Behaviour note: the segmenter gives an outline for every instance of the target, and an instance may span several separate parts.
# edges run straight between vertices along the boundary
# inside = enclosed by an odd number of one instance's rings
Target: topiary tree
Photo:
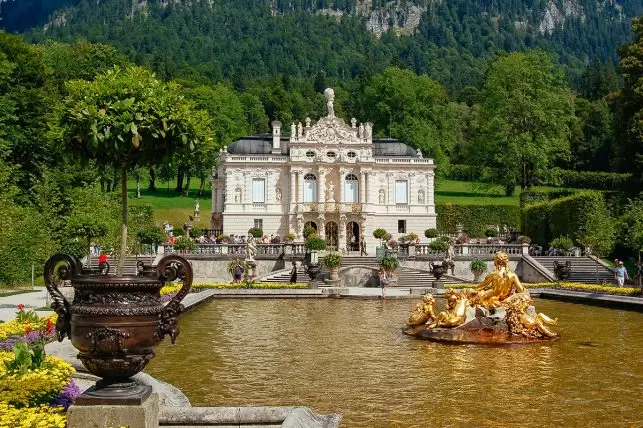
[[[387,273],[391,273],[396,271],[400,266],[400,263],[398,258],[393,256],[387,255],[380,260],[380,267],[382,267]]]
[[[263,235],[263,230],[260,228],[253,227],[248,230],[248,234],[249,234],[255,238],[261,238]]]
[[[381,228],[380,228],[373,230],[373,236],[381,241],[388,235],[388,233],[385,229]]]
[[[436,238],[438,235],[437,229],[433,228],[430,228],[424,231],[425,238]]]
[[[145,228],[137,232],[137,238],[140,244],[144,244],[149,245],[155,248],[162,244],[164,239],[164,233],[160,227],[155,226]]]
[[[179,250],[182,251],[192,251],[196,249],[196,245],[192,239],[187,236],[180,236],[176,241],[174,245],[174,248]]]
[[[75,217],[73,217],[68,221],[67,226],[73,236],[86,239],[86,247],[85,247],[88,260],[88,266],[91,267],[91,241],[95,238],[106,236],[108,229],[102,218],[97,217],[87,214],[82,214]]]
[[[310,250],[316,250],[318,251],[325,250],[327,245],[326,240],[317,236],[311,236],[305,240],[305,247]]]
[[[438,239],[436,239],[429,244],[429,248],[433,251],[440,252],[438,253],[443,253],[447,251],[450,245],[449,238],[442,237]]]
[[[496,237],[498,236],[498,232],[496,229],[490,228],[485,231],[485,236],[488,237]]]
[[[175,152],[186,154],[201,148],[211,142],[210,119],[206,112],[197,109],[181,95],[178,85],[172,83],[166,84],[156,79],[152,72],[144,68],[130,66],[125,68],[116,67],[90,81],[78,80],[66,82],[67,95],[55,110],[51,135],[61,150],[85,162],[94,161],[99,167],[111,166],[120,171],[121,185],[121,241],[117,273],[121,276],[127,247],[128,202],[127,197],[127,171],[137,167],[148,167],[163,163]]]

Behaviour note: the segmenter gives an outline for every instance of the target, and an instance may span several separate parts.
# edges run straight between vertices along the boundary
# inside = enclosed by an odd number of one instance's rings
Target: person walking
[[[368,256],[366,249],[364,237],[360,237],[359,248],[360,246],[360,256]]]
[[[619,287],[623,287],[625,283],[625,281],[629,279],[628,277],[627,270],[626,270],[622,261],[619,261],[617,266],[614,271],[614,273],[615,279]]]
[[[382,266],[379,271],[379,281],[381,289],[381,298],[384,299],[385,297],[385,293],[384,291],[385,287],[389,282],[385,269]]]
[[[290,274],[290,282],[291,284],[295,284],[297,281],[297,265],[296,261],[293,261],[292,264],[292,268]]]

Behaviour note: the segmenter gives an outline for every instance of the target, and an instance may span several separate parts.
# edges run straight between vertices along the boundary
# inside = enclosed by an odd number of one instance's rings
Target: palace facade
[[[360,238],[363,234],[368,249],[372,250],[377,242],[372,233],[376,228],[384,228],[395,237],[414,232],[422,236],[424,229],[436,227],[434,192],[434,162],[400,141],[392,139],[373,139],[371,123],[359,123],[353,118],[350,125],[334,115],[332,88],[324,92],[327,101],[328,115],[313,123],[310,118],[290,126],[290,137],[282,136],[282,124],[277,121],[272,122],[272,135],[244,137],[221,150],[219,163],[212,174],[212,210],[211,227],[225,234],[246,235],[251,227],[260,227],[267,236],[294,233],[300,241],[305,227],[312,226],[327,240],[330,246],[340,250],[358,250]]]

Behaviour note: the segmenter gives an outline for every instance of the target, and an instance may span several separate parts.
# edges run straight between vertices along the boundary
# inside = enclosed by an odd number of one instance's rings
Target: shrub
[[[449,248],[450,244],[448,240],[448,238],[444,239],[440,238],[435,240],[429,244],[429,248],[433,251],[439,252],[441,253],[446,252]]]
[[[483,236],[488,224],[493,224],[504,225],[520,230],[521,214],[519,205],[456,205],[449,203],[436,205],[437,223],[437,231],[445,233],[457,233],[457,224],[462,224],[464,229],[470,236],[479,237]]]
[[[380,228],[373,230],[373,236],[377,239],[383,240],[385,236],[389,235],[387,234],[389,233],[385,230],[386,229]]]
[[[270,283],[272,282],[261,283],[253,282],[252,288],[259,289],[303,289],[308,288],[308,285],[304,283],[297,283],[293,284],[287,283]],[[240,283],[232,284],[234,283],[194,283],[191,288],[195,291],[199,291],[207,289],[236,289],[247,288],[244,284]]]
[[[313,235],[306,239],[305,243],[305,247],[310,250],[324,250],[326,247],[326,240],[315,235]]]
[[[550,185],[564,187],[601,190],[621,190],[628,187],[631,178],[631,174],[625,174],[594,171],[587,171],[565,170],[557,168],[553,168],[549,173],[547,180]]]
[[[314,228],[310,226],[309,226],[304,229],[303,234],[304,239],[308,239],[310,237],[314,235],[317,235],[317,230]]]
[[[425,237],[428,238],[436,238],[438,235],[437,229],[433,228],[429,228],[431,229],[426,229],[424,232]]]
[[[487,265],[484,261],[475,259],[471,261],[469,266],[471,271],[473,272],[477,271],[486,272],[488,269]]]
[[[496,237],[498,236],[498,232],[496,229],[492,229],[490,228],[485,231],[485,236],[488,237]]]
[[[557,249],[561,249],[565,251],[571,251],[574,245],[574,243],[569,237],[565,236],[560,236],[560,237],[553,239],[550,243],[551,246]]]
[[[145,244],[157,246],[163,243],[164,238],[164,234],[162,230],[158,227],[154,226],[141,229],[137,233],[137,239],[141,244]]]
[[[324,265],[330,269],[338,267],[341,265],[341,255],[337,252],[329,252],[324,258]]]
[[[553,189],[549,190],[545,190],[541,191],[536,190],[522,191],[520,195],[520,206],[523,207],[530,204],[536,203],[545,202],[567,196],[571,195],[575,192],[570,190],[564,189]]]
[[[400,263],[397,257],[387,255],[382,258],[380,262],[380,266],[387,272],[393,272],[397,270],[400,266]]]
[[[296,239],[296,235],[293,233],[289,233],[284,237],[284,241],[288,241],[291,242],[295,240]]]
[[[253,227],[248,230],[248,234],[255,238],[261,238],[263,235],[263,230],[260,228]]]
[[[187,236],[181,236],[175,241],[174,248],[183,251],[192,251],[196,249],[196,245],[192,239]]]
[[[573,290],[589,292],[599,292],[609,294],[632,296],[640,296],[643,292],[640,288],[621,287],[597,284],[590,284],[566,282],[552,282],[548,283],[539,283],[527,284],[528,288],[551,288],[569,290]]]
[[[415,233],[409,233],[409,234],[401,236],[398,240],[402,243],[405,244],[410,243],[414,243],[418,237],[419,236]]]

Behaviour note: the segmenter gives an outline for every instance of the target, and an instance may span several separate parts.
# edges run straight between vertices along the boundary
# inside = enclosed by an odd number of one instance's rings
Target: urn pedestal
[[[98,382],[75,400],[75,405],[88,405],[105,404],[116,405],[141,404],[151,394],[151,387],[135,383],[130,377],[141,371],[154,356],[154,348],[168,334],[173,344],[179,331],[177,318],[183,308],[180,302],[189,292],[193,276],[191,266],[187,260],[177,255],[169,255],[160,260],[156,268],[139,264],[139,276],[118,276],[102,275],[97,271],[85,269],[76,257],[64,254],[57,254],[49,259],[45,267],[45,278],[46,286],[53,299],[52,306],[58,315],[56,330],[59,342],[69,336],[73,345],[79,352],[78,357],[89,372],[102,378]],[[164,284],[176,280],[182,281],[182,288],[166,306],[161,301],[160,291]],[[74,297],[71,305],[58,288],[59,283],[70,280],[74,290]]]

